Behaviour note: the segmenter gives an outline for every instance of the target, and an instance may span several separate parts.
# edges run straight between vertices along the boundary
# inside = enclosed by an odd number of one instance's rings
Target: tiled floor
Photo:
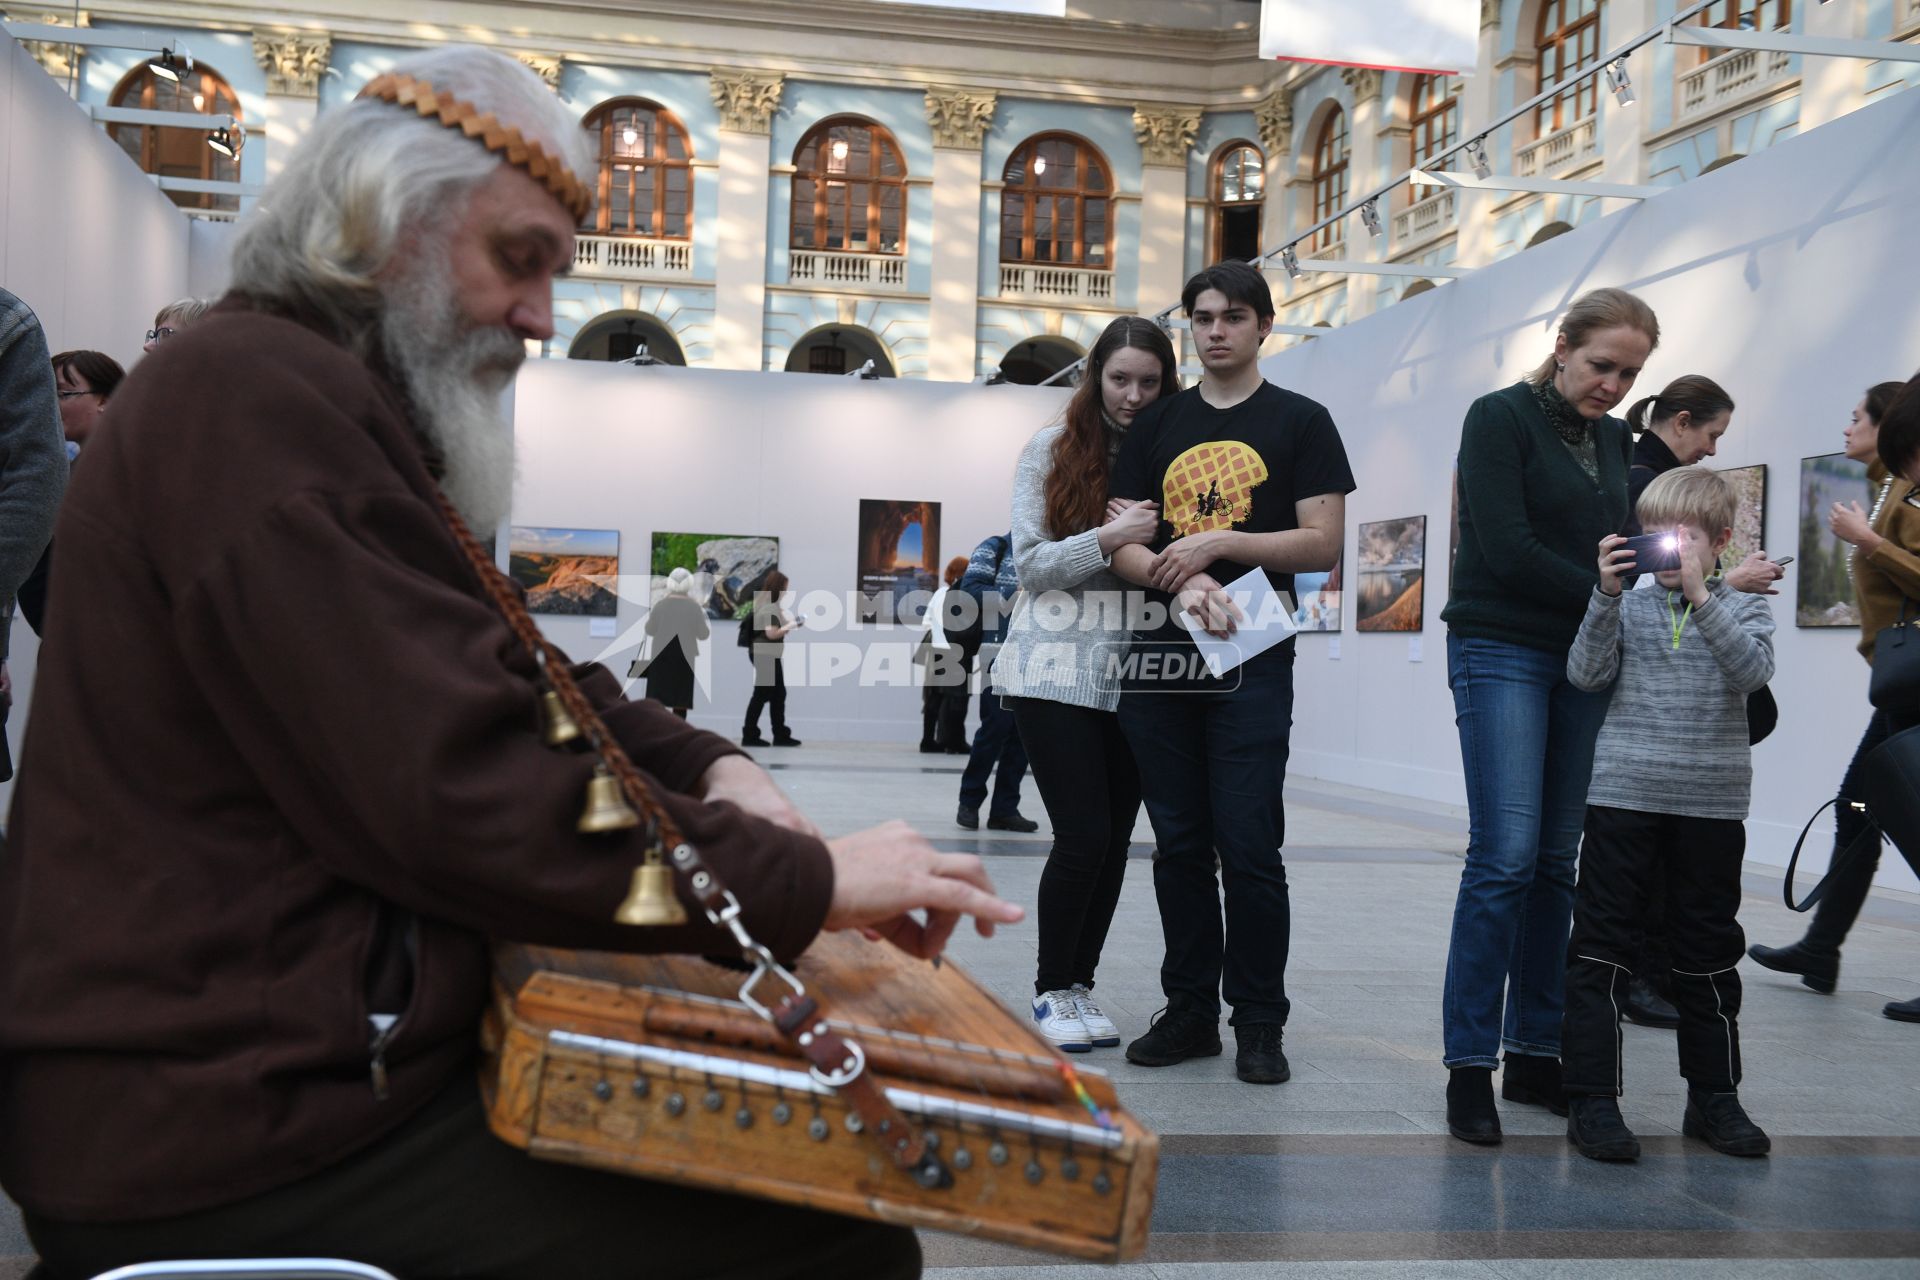
[[[1439,1017],[1441,975],[1466,828],[1462,810],[1298,780],[1288,792],[1293,934],[1289,971],[1291,1083],[1261,1089],[1234,1080],[1231,1053],[1159,1070],[1130,1067],[1117,1050],[1096,1051],[1090,1064],[1112,1072],[1124,1104],[1163,1137],[1153,1237],[1143,1261],[1102,1269],[953,1236],[923,1236],[930,1269],[954,1280],[1022,1275],[1341,1280],[1607,1280],[1630,1278],[1920,1277],[1920,1027],[1882,1018],[1881,1004],[1920,993],[1920,899],[1878,893],[1847,947],[1839,992],[1824,998],[1747,963],[1742,1098],[1778,1142],[1770,1160],[1736,1161],[1677,1135],[1684,1097],[1670,1033],[1626,1027],[1627,1117],[1647,1148],[1636,1165],[1600,1166],[1570,1151],[1561,1121],[1535,1108],[1501,1106],[1508,1141],[1498,1149],[1470,1148],[1445,1136]],[[1049,839],[960,830],[953,821],[960,760],[888,748],[814,745],[758,754],[829,833],[903,816],[945,848],[983,853],[1002,893],[1031,907]],[[1129,1037],[1158,1009],[1161,940],[1150,875],[1151,832],[1143,816],[1125,890],[1100,973],[1100,1000]],[[1031,921],[985,941],[962,929],[951,953],[992,990],[1017,1007],[1031,991],[1035,932]],[[1777,875],[1750,868],[1741,919],[1751,940],[1781,943],[1797,937],[1803,922],[1781,906]],[[10,1280],[5,1255],[26,1249],[0,1218],[0,1280]],[[1030,784],[1024,811],[1045,822]]]

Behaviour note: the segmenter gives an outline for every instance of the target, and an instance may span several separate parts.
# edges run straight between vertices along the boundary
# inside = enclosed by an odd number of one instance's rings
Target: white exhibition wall
[[[0,208],[0,284],[27,301],[39,315],[52,350],[96,348],[129,367],[138,355],[157,308],[187,293],[189,221],[88,114],[33,59],[18,41],[0,40]]]

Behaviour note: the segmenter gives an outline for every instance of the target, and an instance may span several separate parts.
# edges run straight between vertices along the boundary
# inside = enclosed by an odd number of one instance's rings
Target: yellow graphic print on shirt
[[[1177,536],[1228,528],[1251,517],[1253,491],[1269,477],[1261,455],[1244,442],[1230,440],[1201,443],[1183,452],[1168,467],[1163,478],[1163,518],[1174,526]]]

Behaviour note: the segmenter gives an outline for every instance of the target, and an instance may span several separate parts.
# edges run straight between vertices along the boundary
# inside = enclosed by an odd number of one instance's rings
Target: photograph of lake
[[[1858,627],[1859,619],[1847,566],[1851,547],[1831,531],[1827,513],[1836,501],[1870,506],[1874,495],[1869,484],[1866,465],[1836,453],[1802,459],[1800,466],[1800,497],[1798,517],[1798,563],[1791,572],[1797,577],[1796,624],[1801,627]]]
[[[1417,632],[1423,630],[1423,600],[1426,516],[1415,516],[1361,524],[1358,533],[1358,570],[1356,626],[1359,631]]]

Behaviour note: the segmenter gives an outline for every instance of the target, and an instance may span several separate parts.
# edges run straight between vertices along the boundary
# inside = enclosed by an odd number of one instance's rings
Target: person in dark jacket
[[[472,538],[509,511],[513,462],[499,405],[529,343],[552,336],[552,279],[571,262],[594,161],[578,123],[530,71],[497,52],[451,45],[413,57],[316,122],[235,241],[229,298],[130,376],[117,403],[143,429],[101,432],[61,514],[61,567],[114,606],[52,611],[0,887],[0,1175],[52,1280],[163,1258],[343,1254],[406,1276],[546,1277],[919,1275],[911,1230],[531,1158],[488,1132],[474,1067],[495,939],[582,948],[718,955],[731,941],[681,882],[688,923],[639,929],[614,920],[650,838],[643,826],[588,834],[578,829],[595,753],[546,743],[540,707],[558,678],[506,619],[511,593]],[[738,923],[779,957],[797,956],[822,929],[865,928],[921,956],[937,955],[964,912],[989,929],[1021,912],[995,899],[977,858],[940,854],[898,822],[828,841],[737,748],[646,701],[626,702],[604,667],[575,666],[571,680],[692,847],[739,896]]]
[[[992,788],[987,827],[1024,834],[1037,831],[1039,824],[1019,813],[1020,788],[1029,762],[1011,711],[991,686],[991,670],[1005,633],[1007,613],[1020,587],[1010,533],[987,537],[974,548],[965,573],[947,597],[945,612],[962,623],[948,634],[960,634],[965,668],[981,673],[980,724],[975,733],[960,787],[956,823],[964,829],[978,829],[980,807],[989,801],[989,778]]]
[[[676,567],[668,577],[665,594],[652,606],[644,626],[652,649],[644,668],[648,698],[668,706],[684,721],[693,704],[696,686],[694,666],[702,643],[711,637],[705,609],[690,597],[694,577],[683,567]]]

